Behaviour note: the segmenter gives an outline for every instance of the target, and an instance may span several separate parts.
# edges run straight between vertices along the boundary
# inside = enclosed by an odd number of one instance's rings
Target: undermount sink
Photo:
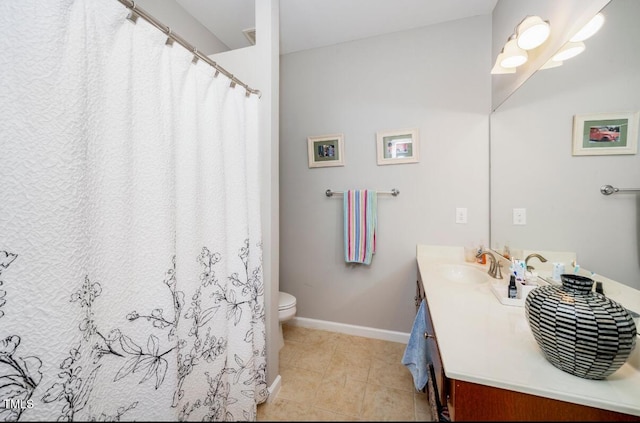
[[[437,270],[441,276],[452,282],[463,283],[482,283],[488,281],[488,275],[484,272],[472,266],[463,264],[438,264]]]

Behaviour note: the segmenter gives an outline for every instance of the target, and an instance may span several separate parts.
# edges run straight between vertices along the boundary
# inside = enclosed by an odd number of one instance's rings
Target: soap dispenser
[[[511,274],[508,289],[508,298],[515,299],[517,296],[517,291],[515,275]]]

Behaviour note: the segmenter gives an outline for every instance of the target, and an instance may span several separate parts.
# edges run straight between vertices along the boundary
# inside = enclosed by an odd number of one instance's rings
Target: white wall
[[[136,0],[135,4],[150,14],[165,25],[169,26],[174,32],[205,55],[208,55],[229,50],[229,48],[192,16],[174,0]]]
[[[417,269],[415,258],[417,244],[461,245],[471,242],[488,241],[488,160],[488,115],[490,111],[491,17],[487,15],[281,56],[280,166],[280,289],[297,297],[297,316],[409,333],[415,314],[414,300]],[[328,188],[339,191],[355,188],[366,188],[385,191],[395,188],[400,190],[399,197],[381,196],[378,203],[377,251],[370,266],[344,264],[341,197],[327,198],[324,193]],[[420,163],[378,166],[376,162],[376,131],[412,128],[418,128],[420,135]],[[309,168],[307,162],[307,136],[343,133],[345,142],[345,167]],[[468,207],[468,224],[455,224],[455,207]]]
[[[605,9],[606,23],[598,34],[584,42],[588,46],[584,53],[564,63],[562,67],[539,71],[495,112],[491,119],[492,139],[492,238],[501,245],[508,240],[510,245],[533,250],[575,251],[582,267],[640,290],[640,196],[629,194],[602,195],[598,189],[605,184],[630,188],[640,188],[640,155],[586,156],[572,156],[573,116],[583,114],[636,111],[640,109],[640,28],[635,21],[640,14],[640,2],[633,0],[613,0]],[[510,223],[512,207],[525,207],[527,211],[527,226],[515,226]]]
[[[278,169],[279,92],[279,0],[260,0],[256,5],[256,30],[259,35],[255,46],[232,50],[209,56],[213,60],[251,87],[261,91],[259,106],[259,124],[260,128],[262,167],[260,171],[261,181],[262,226],[263,240],[263,261],[267,338],[267,382],[271,387],[279,372],[279,353],[278,340],[279,322],[278,317],[279,265],[279,177]]]
[[[259,56],[257,50],[257,45],[233,50],[231,50],[207,56],[220,66],[234,75],[234,76],[254,89],[258,89],[265,84],[261,79],[262,69],[258,64],[258,60]]]
[[[279,55],[279,20],[280,0],[256,0],[255,8],[256,12],[257,54],[257,88],[261,90],[259,125],[260,136],[262,140],[262,168],[260,173],[262,177],[261,185],[263,248],[263,265],[264,275],[267,342],[267,382],[271,389],[279,373],[278,314],[279,268],[279,172],[279,70],[280,66]]]

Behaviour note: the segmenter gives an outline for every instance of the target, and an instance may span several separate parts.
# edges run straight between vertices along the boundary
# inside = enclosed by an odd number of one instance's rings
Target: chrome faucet
[[[536,253],[532,253],[534,254],[529,254],[525,259],[525,263],[526,269],[527,271],[531,271],[535,269],[534,268],[533,266],[529,266],[528,263],[529,259],[534,258],[538,258],[542,263],[547,262],[547,259],[540,255]]]
[[[485,250],[478,253],[477,258],[481,257],[486,254],[490,260],[490,265],[488,273],[492,278],[499,279],[503,279],[501,271],[501,263],[498,262],[495,256],[490,250]]]

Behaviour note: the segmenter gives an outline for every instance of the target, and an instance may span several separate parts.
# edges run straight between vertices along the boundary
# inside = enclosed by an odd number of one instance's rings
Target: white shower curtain
[[[179,45],[165,46],[166,36],[142,19],[135,24],[126,19],[128,12],[117,0],[3,0],[0,4],[0,320],[0,421],[67,420],[256,420],[256,405],[266,399],[265,317],[259,208],[257,124],[257,96],[246,97],[243,87],[230,88],[230,80],[202,61],[192,64],[193,55]]]

